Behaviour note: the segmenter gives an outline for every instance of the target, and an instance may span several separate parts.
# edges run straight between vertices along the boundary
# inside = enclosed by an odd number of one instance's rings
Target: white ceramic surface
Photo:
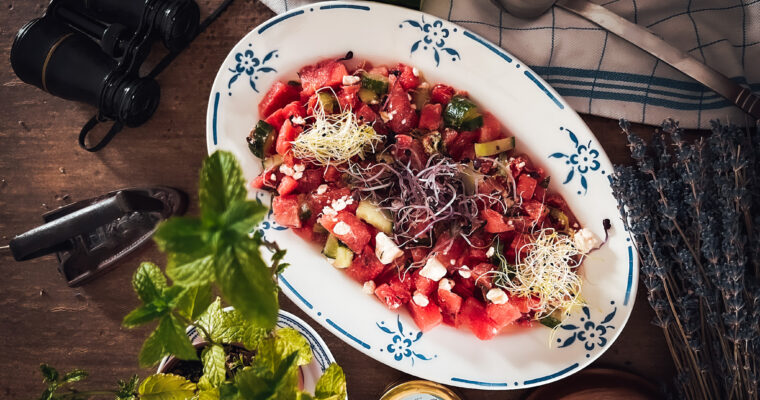
[[[417,67],[430,82],[443,82],[469,92],[470,96],[494,114],[517,138],[518,151],[526,153],[552,176],[551,188],[563,195],[583,225],[604,238],[603,218],[613,222],[608,243],[585,260],[583,267],[583,296],[589,304],[564,323],[552,339],[548,328],[518,329],[483,342],[467,331],[442,326],[422,335],[406,312],[397,313],[387,310],[376,298],[362,293],[361,286],[325,261],[317,248],[269,219],[261,225],[266,235],[288,250],[286,261],[292,264],[282,276],[283,291],[315,320],[352,346],[379,361],[415,376],[455,386],[496,390],[524,388],[552,382],[582,369],[607,350],[625,325],[634,303],[639,267],[618,212],[607,178],[613,168],[597,140],[579,117],[555,91],[512,55],[462,27],[420,12],[369,2],[327,2],[296,9],[270,19],[246,35],[231,51],[221,67],[210,94],[207,119],[207,142],[209,153],[217,149],[231,150],[238,158],[249,181],[261,171],[261,163],[248,150],[245,137],[258,119],[257,104],[274,81],[294,79],[298,68],[328,57],[340,57],[353,50],[354,57],[378,64],[402,62]],[[250,196],[269,202],[267,193],[251,191]]]

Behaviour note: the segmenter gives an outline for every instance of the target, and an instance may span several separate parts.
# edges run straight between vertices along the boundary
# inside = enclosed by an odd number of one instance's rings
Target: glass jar
[[[380,398],[380,400],[463,400],[460,396],[450,389],[442,385],[428,381],[420,380],[412,380],[394,384],[389,387]]]

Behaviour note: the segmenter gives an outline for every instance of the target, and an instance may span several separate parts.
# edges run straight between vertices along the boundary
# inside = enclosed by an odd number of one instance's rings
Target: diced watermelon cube
[[[274,128],[276,132],[279,132],[286,118],[285,113],[283,109],[278,109],[278,110],[269,115],[265,120],[265,121]]]
[[[258,106],[258,109],[260,118],[265,119],[268,117],[274,112],[289,103],[300,98],[298,87],[280,81],[276,81],[262,99]]]
[[[328,206],[335,200],[343,197],[350,198],[351,196],[351,190],[345,187],[337,188],[332,185],[328,185],[328,189],[323,193],[320,194],[313,191],[306,199],[310,209],[315,213],[320,215],[323,211],[324,207]],[[355,201],[354,203],[346,206],[346,211],[355,212],[357,205]]]
[[[300,228],[293,228],[293,231],[302,239],[306,241],[310,242],[314,241],[315,237],[315,234],[313,230],[313,225],[306,225],[306,224]]]
[[[327,167],[324,173],[324,180],[327,182],[340,182],[342,178],[342,173],[335,167],[331,165]]]
[[[398,80],[404,89],[407,90],[415,89],[420,83],[419,77],[414,75],[414,71],[413,67],[403,64],[399,64],[396,69],[400,72],[398,78]]]
[[[442,120],[442,104],[437,104],[429,103],[424,105],[421,111],[419,123],[419,129],[437,130],[441,126]]]
[[[454,88],[446,85],[440,84],[436,84],[431,91],[431,102],[445,105],[449,102],[455,93]]]
[[[362,123],[371,124],[375,122],[378,118],[378,114],[373,111],[371,107],[366,104],[362,103],[358,108],[356,114]]]
[[[334,215],[324,215],[319,218],[319,223],[337,238],[345,244],[355,253],[360,253],[373,237],[372,233],[368,225],[362,221],[355,215],[346,211],[341,211]]]
[[[252,188],[257,189],[263,189],[265,185],[265,179],[263,175],[260,175],[253,179],[253,180],[250,184]]]
[[[377,258],[373,250],[370,246],[365,246],[362,252],[354,255],[351,265],[346,269],[346,273],[355,280],[361,283],[374,279],[384,271],[385,267]]]
[[[403,134],[408,133],[418,126],[418,117],[416,111],[411,107],[411,103],[406,91],[400,83],[396,83],[391,86],[390,92],[388,98],[388,103],[387,112],[393,116],[387,123],[391,130],[398,134]]]
[[[443,322],[452,326],[456,326],[457,322],[457,317],[463,303],[462,297],[448,290],[439,289],[437,292],[437,296],[438,304],[441,310],[443,318]]]
[[[299,202],[297,196],[293,195],[289,195],[285,196],[280,196],[274,197],[272,204],[272,209],[274,218],[277,223],[285,227],[300,228],[302,225],[299,215]]]
[[[360,85],[353,85],[349,86],[343,86],[337,94],[337,99],[340,106],[343,111],[349,109],[353,110],[357,110],[359,105],[358,91],[361,89]]]
[[[503,304],[499,304],[489,303],[486,307],[486,313],[498,330],[500,331],[505,327],[509,325],[521,317],[522,315],[517,305],[508,302]]]
[[[279,132],[276,143],[276,150],[278,154],[285,155],[290,150],[292,146],[292,142],[296,139],[301,132],[303,128],[295,126],[291,124],[290,120],[285,120]]]
[[[464,327],[469,329],[481,340],[489,340],[496,336],[499,331],[488,316],[484,305],[479,301],[473,297],[469,297],[464,302],[459,313],[457,321],[460,327]]]
[[[337,86],[341,84],[344,76],[349,74],[344,64],[335,60],[325,60],[314,65],[310,65],[305,67],[300,70],[299,74],[301,81],[303,92],[309,96],[315,93],[320,88],[331,86]]]
[[[474,295],[475,287],[475,280],[472,276],[469,278],[464,278],[458,273],[454,273],[453,278],[455,284],[452,290],[455,293],[464,298],[472,297]]]
[[[372,67],[368,72],[371,74],[378,74],[387,77],[389,76],[389,71],[387,67],[385,66],[379,66],[375,67]]]
[[[281,181],[277,188],[278,193],[282,196],[287,195],[295,191],[299,184],[299,182],[290,176],[284,176]]]
[[[294,116],[305,117],[306,115],[306,110],[304,104],[300,101],[294,101],[288,104],[282,109],[285,119],[289,119]]]
[[[511,263],[515,263],[516,256],[519,251],[522,258],[527,255],[530,249],[528,248],[531,246],[525,246],[533,242],[531,235],[527,234],[521,234],[514,239],[511,243],[508,249],[507,254],[507,260]]]
[[[414,281],[414,286],[417,291],[429,297],[436,289],[437,291],[438,282],[432,280],[419,274],[420,268],[413,273],[412,277]]]
[[[447,233],[442,233],[438,238],[434,247],[432,248],[431,253],[434,253],[438,259],[447,269],[456,264],[456,260],[464,253],[466,243],[459,235],[453,238]],[[450,262],[454,260],[454,265]]]
[[[534,200],[523,201],[522,207],[528,214],[532,221],[536,224],[540,224],[543,220],[549,213],[549,209],[542,202]]]
[[[532,198],[537,185],[537,180],[527,175],[523,174],[518,179],[516,186],[516,191],[518,195],[520,195],[523,200],[528,200]]]
[[[496,211],[489,209],[483,209],[482,213],[486,221],[485,231],[491,233],[497,233],[509,231],[514,230],[514,226],[509,225],[505,220],[503,215]]]
[[[492,286],[492,277],[494,276],[488,273],[496,269],[496,267],[489,263],[481,263],[472,268],[472,276],[475,280],[475,285],[489,290]]]
[[[495,116],[488,112],[483,112],[483,126],[477,130],[479,134],[478,142],[481,143],[487,142],[499,139],[503,137],[500,124],[498,120]]]
[[[416,139],[408,135],[400,135],[402,134],[396,136],[395,157],[403,163],[410,162],[413,169],[421,170],[426,164],[428,158],[421,143]]]
[[[408,292],[400,292],[396,290],[386,283],[376,287],[375,294],[388,309],[392,310],[396,310],[402,305],[408,302],[411,298]]]
[[[318,188],[323,182],[323,168],[310,168],[302,172],[302,177],[298,181],[298,191],[301,193],[308,193]]]
[[[408,301],[407,307],[414,321],[422,333],[423,332],[427,332],[441,323],[443,319],[440,308],[435,303],[431,301],[425,307],[420,306],[413,301]]]

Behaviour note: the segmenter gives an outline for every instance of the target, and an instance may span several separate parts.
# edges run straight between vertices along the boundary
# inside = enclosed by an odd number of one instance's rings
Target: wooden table
[[[25,22],[41,14],[49,0],[2,0],[0,19],[0,209],[0,245],[6,244],[13,236],[40,224],[40,214],[69,202],[84,199],[122,187],[167,184],[195,194],[199,167],[205,154],[205,117],[209,89],[219,66],[232,46],[248,31],[274,14],[258,1],[239,0],[160,77],[162,101],[156,115],[144,126],[122,132],[104,151],[92,155],[78,148],[75,135],[94,111],[88,106],[62,101],[20,81],[12,71],[8,59],[14,34]],[[127,330],[120,325],[123,316],[138,304],[129,284],[132,273],[141,259],[164,263],[164,257],[150,244],[103,278],[81,288],[70,289],[56,271],[56,263],[51,256],[18,264],[6,253],[0,254],[0,359],[0,398],[13,399],[37,398],[42,389],[38,366],[43,361],[65,370],[81,367],[91,372],[90,384],[102,386],[137,373],[145,377],[150,371],[137,368],[137,355],[148,329]],[[594,365],[626,369],[654,381],[670,381],[674,370],[660,330],[649,323],[653,315],[640,286],[633,313],[622,335]],[[347,373],[351,399],[375,399],[387,385],[403,374],[358,352],[317,324],[313,324]],[[629,163],[629,154],[615,121],[591,116],[583,116],[614,163]],[[467,399],[519,399],[529,391],[494,392],[462,390]],[[302,311],[283,297],[281,307],[312,323]],[[207,13],[217,0],[201,0],[202,9]],[[196,212],[194,199],[189,213]]]

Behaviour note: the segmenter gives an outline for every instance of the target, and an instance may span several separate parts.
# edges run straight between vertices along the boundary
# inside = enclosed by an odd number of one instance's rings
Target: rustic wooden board
[[[196,190],[197,172],[205,153],[205,115],[209,89],[219,66],[231,47],[247,32],[273,14],[258,1],[239,0],[160,77],[163,99],[156,116],[144,126],[122,132],[107,149],[92,155],[78,148],[75,137],[81,126],[94,112],[90,107],[60,100],[22,82],[15,77],[8,62],[11,43],[18,28],[42,12],[48,0],[2,0],[0,10],[0,99],[0,245],[39,223],[41,214],[68,202],[87,198],[122,187],[156,184],[172,185],[193,194]],[[0,254],[0,353],[3,361],[0,370],[0,398],[14,399],[35,398],[41,391],[41,378],[37,370],[39,362],[48,362],[62,369],[85,368],[92,373],[90,384],[109,384],[135,373],[145,377],[150,371],[137,368],[137,354],[148,329],[126,330],[120,326],[121,318],[137,304],[129,285],[131,275],[141,259],[164,262],[163,256],[152,246],[148,246],[123,263],[119,268],[102,279],[77,289],[68,288],[56,271],[54,258],[49,257],[18,264],[7,254]],[[654,381],[669,380],[673,375],[673,368],[660,330],[649,323],[652,315],[641,288],[632,315],[623,334],[594,365],[626,369]],[[363,355],[315,324],[339,362],[346,370],[352,399],[374,399],[390,383],[402,377],[400,373]],[[613,120],[583,116],[615,164],[630,162],[624,138]],[[494,392],[469,390],[461,392],[469,399],[517,399],[525,396],[526,391]],[[290,302],[283,298],[281,307],[311,321]],[[207,13],[217,1],[201,0],[202,9]]]

